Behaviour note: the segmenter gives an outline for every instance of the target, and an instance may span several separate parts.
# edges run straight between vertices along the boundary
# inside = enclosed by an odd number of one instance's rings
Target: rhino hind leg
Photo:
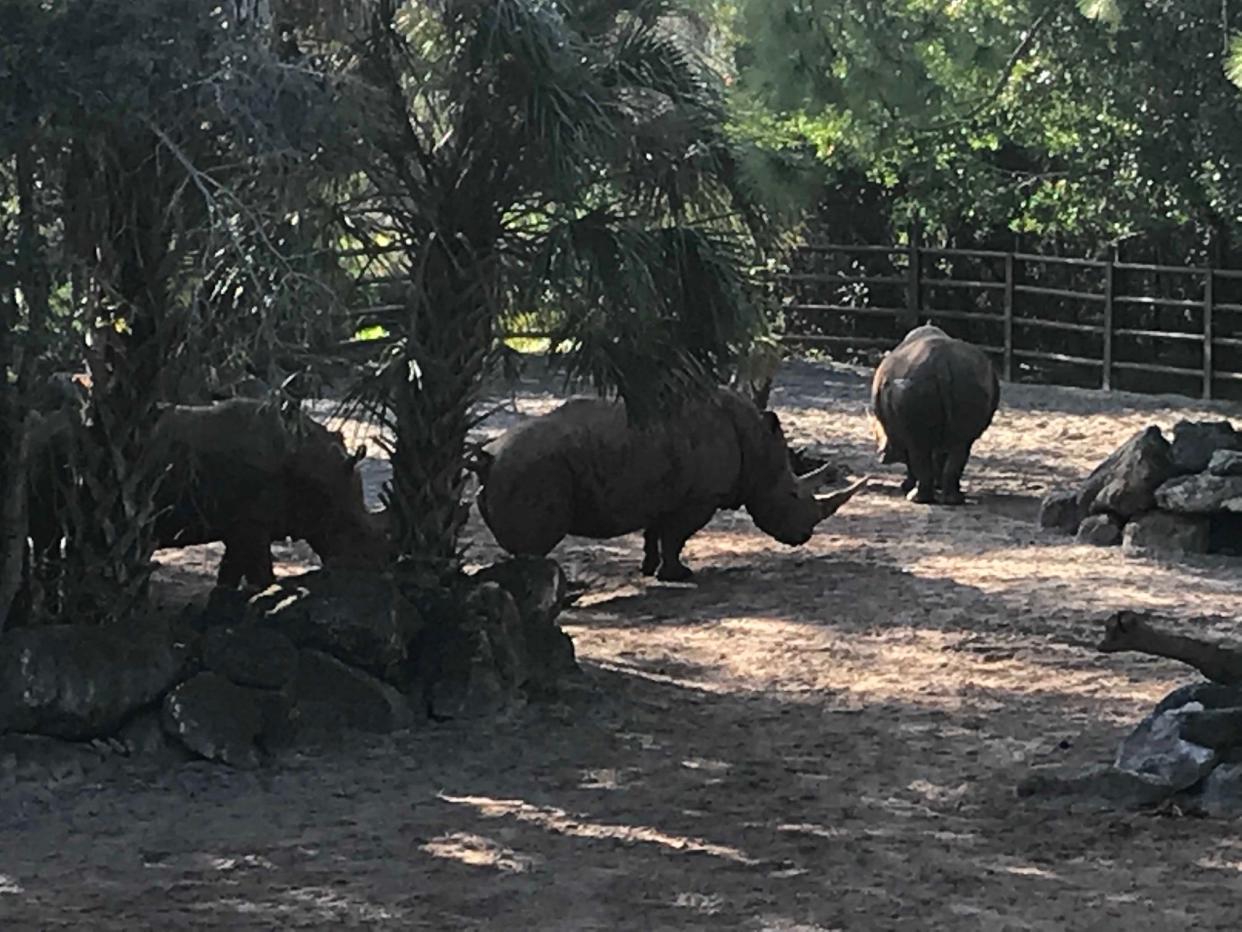
[[[970,455],[971,448],[969,444],[948,450],[940,475],[941,502],[946,505],[964,505],[965,499],[960,487],[961,477]]]
[[[644,530],[644,554],[640,572],[645,576],[653,576],[660,567],[660,536],[658,530],[651,528]]]
[[[913,490],[917,484],[917,479],[908,465],[907,467],[906,474],[900,486],[900,490],[903,494],[907,494]]]
[[[910,473],[915,478],[915,486],[907,493],[907,498],[912,502],[920,504],[931,504],[936,501],[934,459],[930,451],[922,448],[912,447],[909,452],[908,468]]]

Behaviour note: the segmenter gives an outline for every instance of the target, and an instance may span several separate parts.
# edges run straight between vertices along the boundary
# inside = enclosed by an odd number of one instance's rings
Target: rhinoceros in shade
[[[327,429],[300,410],[283,410],[277,402],[240,398],[205,406],[170,405],[160,413],[146,450],[156,471],[165,473],[156,493],[155,539],[159,549],[223,541],[225,552],[218,571],[218,585],[235,587],[244,579],[258,587],[274,580],[270,542],[287,538],[305,539],[326,565],[375,565],[385,558],[387,547],[385,516],[368,512],[357,467],[366,449],[348,452],[341,434]],[[36,554],[54,553],[62,537],[63,483],[67,477],[72,414],[65,410],[49,416],[31,452],[31,535]]]
[[[871,392],[872,422],[883,463],[906,463],[907,476],[901,488],[913,502],[926,503],[939,502],[956,505],[965,501],[959,484],[974,443],[990,425],[999,403],[999,382],[990,360],[978,347],[950,337],[936,326],[926,325],[913,329],[881,362],[874,375]]]
[[[791,470],[779,418],[732,390],[719,389],[706,398],[686,402],[675,416],[643,425],[631,424],[623,403],[591,398],[570,399],[556,410],[516,426],[483,447],[478,469],[482,483],[478,504],[485,521],[502,548],[517,555],[546,555],[567,535],[606,539],[639,530],[644,531],[643,573],[665,581],[683,581],[692,575],[679,556],[687,539],[708,523],[718,509],[746,508],[760,530],[788,545],[808,542],[817,524],[835,512],[867,483],[865,479],[839,492],[818,496],[813,493],[831,466],[797,478]]]

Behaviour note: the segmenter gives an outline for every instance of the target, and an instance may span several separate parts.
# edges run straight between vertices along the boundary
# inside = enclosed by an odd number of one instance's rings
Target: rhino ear
[[[776,434],[780,432],[780,424],[779,419],[775,412],[765,410],[762,414],[764,422],[768,429],[772,434]]]
[[[350,467],[354,466],[366,458],[367,450],[365,444],[358,446],[350,458]]]

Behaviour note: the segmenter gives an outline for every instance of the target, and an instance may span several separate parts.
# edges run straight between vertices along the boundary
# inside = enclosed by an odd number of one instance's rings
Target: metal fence
[[[983,250],[927,248],[917,244],[905,246],[821,244],[802,247],[792,257],[789,272],[777,278],[786,316],[785,340],[794,345],[822,347],[830,356],[874,361],[914,325],[930,321],[988,351],[1006,379],[1146,391],[1166,391],[1200,396],[1242,398],[1242,270],[1169,266]]]

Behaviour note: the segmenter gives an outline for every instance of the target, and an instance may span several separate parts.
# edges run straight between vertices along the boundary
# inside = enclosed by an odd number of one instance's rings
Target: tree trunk
[[[470,257],[453,256],[448,249],[434,244],[421,281],[413,283],[405,369],[394,373],[397,380],[391,394],[396,433],[392,454],[393,480],[388,500],[398,563],[431,581],[456,570],[460,564],[460,540],[468,515],[468,505],[463,502],[467,434],[472,424],[471,409],[477,397],[492,344],[495,314],[490,264]]]
[[[1187,636],[1164,629],[1164,624],[1153,615],[1122,610],[1113,614],[1105,623],[1105,636],[1097,648],[1103,652],[1134,651],[1177,660],[1194,667],[1212,681],[1231,686],[1242,684],[1242,648]]]
[[[45,244],[39,228],[38,163],[31,146],[21,146],[14,160],[14,171],[17,214],[13,279],[0,284],[0,382],[0,427],[4,429],[3,450],[0,457],[0,631],[7,626],[20,591],[29,582],[24,573],[28,524],[27,495],[27,463],[33,418],[29,411],[29,401],[38,370],[37,364],[44,344],[50,297],[50,279],[47,266]],[[24,338],[17,339],[20,312],[15,295],[19,287],[27,309]],[[16,379],[11,384],[6,373],[14,371]]]
[[[28,412],[23,422],[4,423],[5,427],[16,431],[15,442],[10,439],[0,474],[0,601],[0,632],[4,631],[12,618],[19,594],[27,581],[25,575],[28,523],[27,475],[30,440],[35,415]]]

